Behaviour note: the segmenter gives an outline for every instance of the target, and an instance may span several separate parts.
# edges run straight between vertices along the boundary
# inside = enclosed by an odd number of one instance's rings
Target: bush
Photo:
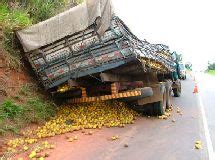
[[[24,28],[35,23],[37,23],[45,20],[63,11],[66,7],[69,4],[70,0],[16,0],[10,1],[6,0],[2,0],[0,3],[0,26],[3,26],[4,39],[4,43],[3,45],[6,51],[7,51],[5,55],[6,58],[8,62],[8,67],[12,69],[19,69],[21,65],[21,58],[20,51],[17,44],[16,43],[14,31],[16,31]],[[75,4],[79,4],[84,0],[73,0],[74,5]]]
[[[15,8],[17,9],[10,10],[6,3],[0,3],[0,24],[2,27],[2,29],[4,36],[3,48],[7,51],[3,52],[5,57],[6,58],[8,63],[7,66],[12,69],[19,69],[21,64],[20,60],[21,58],[20,52],[17,44],[15,39],[15,35],[14,31],[21,29],[32,24],[32,20],[30,19],[29,15],[26,10],[19,8]]]
[[[5,3],[1,3],[0,1],[0,23],[3,28],[3,31],[8,32],[13,32],[14,30],[18,30],[23,28],[32,24],[32,19],[30,17],[28,13],[28,11],[23,8],[21,8],[9,9],[8,5]]]
[[[33,20],[34,23],[37,23],[45,20],[63,11],[70,2],[70,0],[16,0],[15,3],[16,3],[23,8],[27,10],[30,16]],[[76,5],[82,2],[84,0],[73,0],[73,3]]]
[[[28,98],[25,104],[21,105],[20,105],[16,103],[10,99],[5,100],[0,106],[0,134],[3,134],[7,132],[7,131],[11,131],[15,133],[18,133],[20,128],[25,126],[32,122],[35,123],[40,123],[44,122],[50,118],[55,115],[55,108],[56,110],[55,104],[49,101],[46,101],[41,98],[37,97],[33,98]]]
[[[21,121],[18,120],[23,116],[24,112],[24,110],[23,106],[17,104],[13,101],[10,99],[6,99],[0,106],[0,135],[2,135],[6,133],[8,131],[12,131],[14,133],[18,134],[21,122],[22,123],[23,123],[21,119]]]
[[[1,104],[0,109],[0,118],[1,120],[8,119],[14,119],[19,116],[21,116],[24,112],[24,110],[22,106],[15,103],[11,100],[9,99],[7,99]]]
[[[28,99],[28,100],[25,107],[26,111],[26,120],[30,122],[39,123],[43,122],[51,117],[55,115],[55,104],[50,102],[45,102],[42,98],[36,97],[37,98],[32,98]]]
[[[34,23],[39,23],[37,22],[43,21],[49,18],[54,15],[54,4],[50,1],[45,1],[45,2],[42,0],[35,0],[32,4],[32,2],[28,4],[29,12],[29,13],[33,19]]]
[[[215,63],[212,63],[208,62],[208,70],[215,70]]]

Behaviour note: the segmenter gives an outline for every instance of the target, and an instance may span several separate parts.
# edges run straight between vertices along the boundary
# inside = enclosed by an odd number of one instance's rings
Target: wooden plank
[[[117,100],[118,97],[119,99],[119,94],[115,94]]]
[[[112,99],[123,98],[130,97],[139,96],[141,95],[141,91],[137,90],[132,90],[134,91],[129,91],[121,93],[114,94],[101,96],[93,97],[89,97],[75,98],[68,101],[70,103],[75,103],[86,102],[101,101]]]
[[[82,97],[87,97],[86,88],[81,88],[82,93]]]
[[[84,102],[88,102],[88,98],[83,97],[82,100]]]
[[[115,94],[118,93],[117,84],[116,83],[112,83],[111,86],[111,94]]]
[[[114,94],[110,96],[112,97],[110,98],[115,99],[116,98],[116,94]]]
[[[135,96],[134,92],[130,92],[131,96]]]
[[[127,95],[124,93],[122,93],[122,96],[125,97]]]
[[[97,99],[94,97],[92,97],[92,101],[95,101]]]
[[[108,100],[109,99],[109,95],[105,95],[105,100]]]
[[[100,96],[101,101],[102,100],[105,100],[105,96]]]
[[[114,95],[108,95],[108,99],[114,99],[113,96]]]
[[[88,102],[91,102],[93,97],[89,97],[88,100]]]
[[[138,91],[135,90],[134,92],[136,97],[137,94],[138,96]]]

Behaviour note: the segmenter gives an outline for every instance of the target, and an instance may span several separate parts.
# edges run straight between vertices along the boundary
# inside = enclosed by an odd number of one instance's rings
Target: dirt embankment
[[[12,97],[16,96],[17,93],[21,86],[27,83],[31,83],[32,82],[32,78],[27,71],[26,72],[22,66],[21,69],[19,71],[11,69],[8,66],[8,62],[9,64],[7,57],[4,55],[8,55],[7,54],[3,47],[3,34],[0,27],[0,103],[6,98],[8,97]]]
[[[21,86],[25,84],[30,82],[30,77],[25,73],[21,71],[19,72],[12,70],[2,67],[4,68],[0,68],[0,103],[7,97],[15,97],[17,93]]]
[[[5,56],[4,56],[6,52],[4,50],[2,46],[0,44],[0,105],[5,99],[10,98],[14,99],[19,96],[19,92],[21,87],[26,84],[32,83],[36,83],[32,80],[33,78],[29,75],[30,74],[23,69],[20,69],[20,71],[10,69],[7,64],[8,63]],[[0,135],[0,158],[3,153],[3,148],[5,140],[8,137]]]

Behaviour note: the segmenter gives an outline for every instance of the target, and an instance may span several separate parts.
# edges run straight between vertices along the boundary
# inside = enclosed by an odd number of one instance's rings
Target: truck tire
[[[181,83],[180,80],[177,84],[177,88],[173,88],[173,92],[175,97],[180,97],[181,93]]]
[[[166,101],[167,99],[166,95],[167,97],[166,89],[165,89],[162,95],[162,100],[154,103],[151,105],[153,105],[152,109],[153,107],[153,115],[158,116],[159,115],[163,115],[165,113],[166,107],[167,102]]]

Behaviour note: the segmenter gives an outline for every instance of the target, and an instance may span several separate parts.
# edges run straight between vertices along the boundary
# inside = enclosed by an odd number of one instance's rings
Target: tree
[[[208,70],[215,70],[215,63],[208,62]]]
[[[185,64],[185,68],[192,71],[192,63],[188,62]]]

